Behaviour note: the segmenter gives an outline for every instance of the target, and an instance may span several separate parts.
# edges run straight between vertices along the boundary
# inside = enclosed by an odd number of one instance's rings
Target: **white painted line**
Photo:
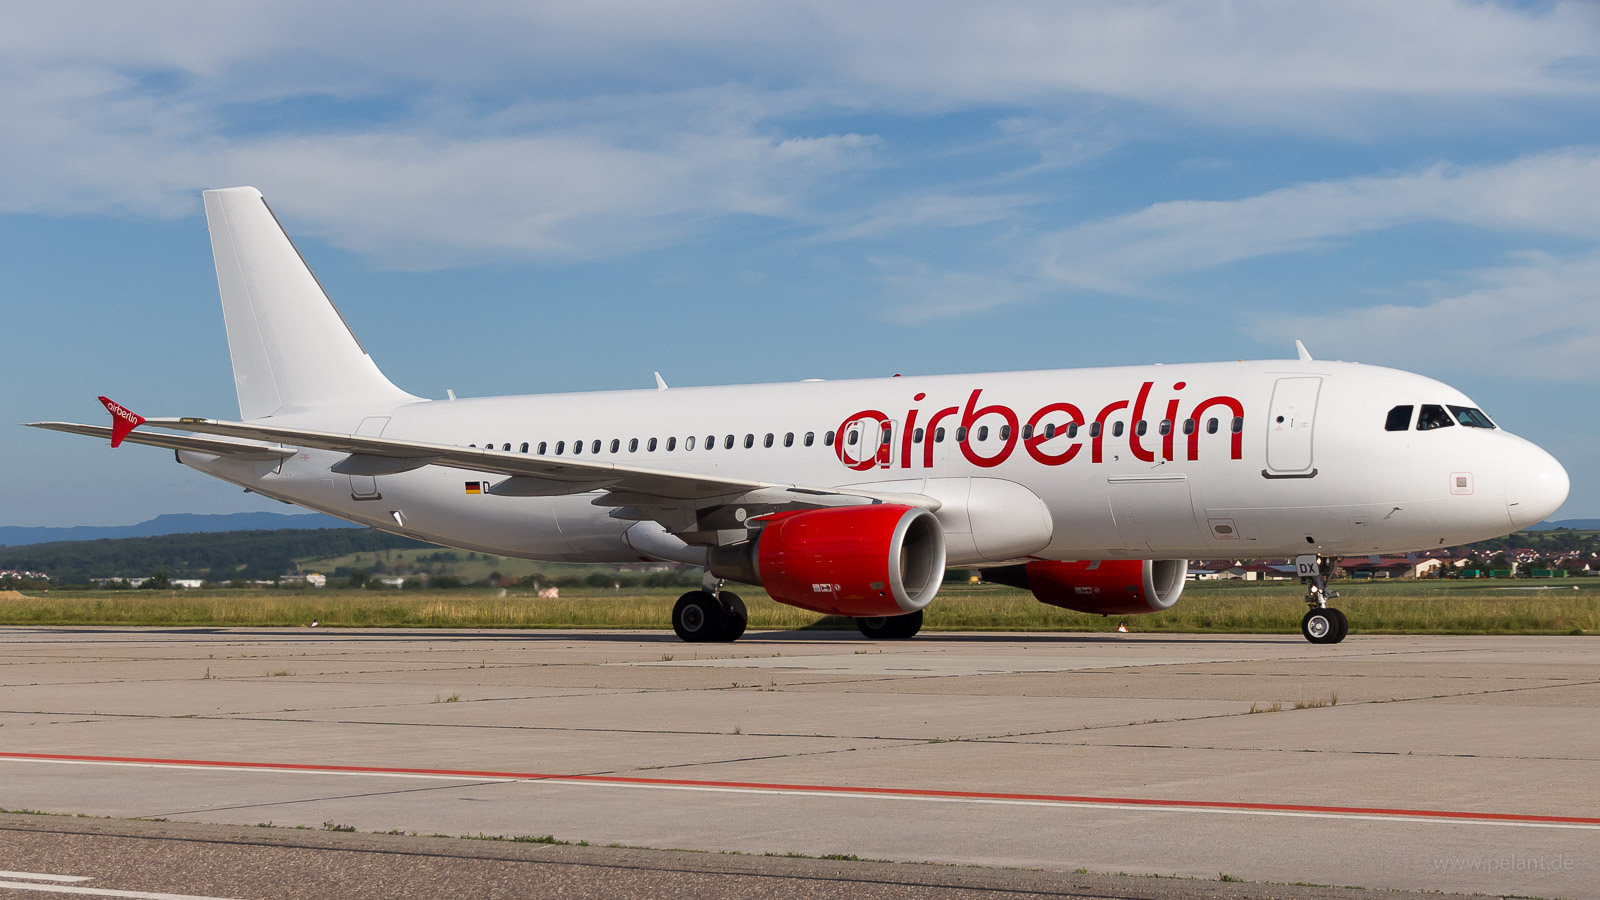
[[[8,871],[0,871],[0,878],[5,878],[68,883],[92,880],[86,876],[74,876]]]
[[[208,896],[93,888],[31,882],[0,881],[0,890],[5,889],[104,897],[127,898],[131,900],[232,900],[232,898],[222,898]]]

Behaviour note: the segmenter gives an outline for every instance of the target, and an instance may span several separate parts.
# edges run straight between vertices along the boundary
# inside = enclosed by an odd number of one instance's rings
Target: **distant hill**
[[[18,547],[52,542],[131,538],[181,534],[296,529],[358,528],[362,526],[319,513],[295,514],[254,512],[216,515],[184,514],[165,514],[139,524],[124,526],[27,527],[23,526],[0,526],[0,546]]]
[[[366,528],[307,529],[288,529],[195,533],[101,540],[53,542],[13,548],[0,548],[0,569],[43,572],[62,583],[83,583],[94,577],[143,577],[165,570],[173,578],[201,578],[219,582],[236,578],[268,579],[296,571],[296,560],[332,557],[394,549],[429,549],[432,545]]]
[[[1600,530],[1600,519],[1569,519],[1557,521],[1547,521],[1531,527],[1529,531],[1546,531],[1561,528],[1578,531]]]

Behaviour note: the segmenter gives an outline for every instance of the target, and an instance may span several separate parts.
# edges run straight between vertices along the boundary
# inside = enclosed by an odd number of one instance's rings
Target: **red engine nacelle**
[[[935,597],[944,576],[945,540],[938,519],[925,509],[901,505],[876,504],[776,514],[766,518],[760,534],[751,542],[713,549],[709,558],[710,571],[719,577],[761,585],[774,600],[821,613],[858,617],[898,616],[922,609]]]
[[[1106,615],[1133,615],[1157,612],[1170,608],[1181,596],[1187,573],[1187,560],[1101,560],[1097,561],[1039,561],[984,571],[987,580],[1029,589],[1040,602],[1076,611]]]

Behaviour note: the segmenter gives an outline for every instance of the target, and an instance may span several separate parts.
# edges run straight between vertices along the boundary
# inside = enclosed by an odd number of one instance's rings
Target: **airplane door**
[[[383,498],[376,484],[376,476],[368,475],[349,475],[352,500],[376,500]],[[390,420],[390,417],[368,417],[362,421],[356,432],[358,436],[380,437]]]
[[[1266,476],[1271,477],[1313,477],[1316,473],[1313,456],[1313,430],[1317,401],[1322,379],[1318,377],[1285,377],[1277,380],[1272,397],[1267,426],[1266,457]]]
[[[1174,555],[1203,545],[1200,529],[1196,522],[1190,487],[1185,474],[1169,475],[1121,475],[1108,477],[1108,496],[1115,525],[1124,548],[1141,553]]]

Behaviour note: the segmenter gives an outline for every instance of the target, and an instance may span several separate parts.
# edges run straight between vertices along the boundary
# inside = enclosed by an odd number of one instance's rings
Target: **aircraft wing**
[[[430,465],[509,476],[490,488],[490,493],[520,496],[539,496],[604,491],[594,504],[618,508],[619,517],[664,518],[658,511],[702,507],[707,503],[747,502],[756,507],[749,514],[793,508],[890,502],[938,510],[939,500],[923,495],[783,484],[573,458],[557,458],[490,449],[318,431],[262,424],[193,418],[158,418],[145,421],[150,426],[191,433],[351,454],[333,470],[350,474],[392,474]],[[203,441],[199,438],[158,435],[134,430],[126,440],[171,447],[158,441]],[[38,426],[108,437],[111,429],[38,422]],[[222,441],[205,441],[216,446],[260,448],[260,444],[233,444]],[[298,450],[265,448],[280,456],[291,456]],[[629,515],[628,509],[645,510],[638,516]]]
[[[136,432],[126,436],[123,440],[144,445],[176,450],[184,450],[250,460],[275,461],[294,455],[297,451],[292,448],[184,435]],[[101,438],[109,440],[113,437],[113,429],[109,427],[61,422],[28,423],[31,427]]]

